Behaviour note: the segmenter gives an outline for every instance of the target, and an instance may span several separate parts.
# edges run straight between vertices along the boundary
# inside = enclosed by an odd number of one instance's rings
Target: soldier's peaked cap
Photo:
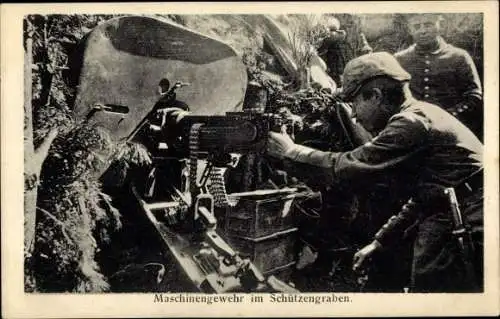
[[[373,78],[386,76],[395,80],[404,82],[411,80],[411,75],[402,67],[393,55],[387,52],[377,52],[360,56],[348,62],[344,69],[343,80],[344,84],[342,90],[342,94],[345,99],[352,99],[361,87],[371,79]]]

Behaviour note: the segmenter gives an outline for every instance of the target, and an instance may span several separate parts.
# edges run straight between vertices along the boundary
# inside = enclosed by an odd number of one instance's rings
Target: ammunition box
[[[270,235],[280,231],[286,230],[294,227],[294,212],[293,199],[288,196],[274,196],[265,198],[241,198],[235,207],[228,208],[226,212],[224,230],[227,235],[232,236],[254,238],[258,238]]]
[[[239,252],[241,256],[250,258],[255,265],[262,273],[266,275],[282,273],[285,270],[292,267],[296,261],[297,228],[291,228],[286,230],[262,237],[256,238],[233,236],[227,236],[228,242]]]

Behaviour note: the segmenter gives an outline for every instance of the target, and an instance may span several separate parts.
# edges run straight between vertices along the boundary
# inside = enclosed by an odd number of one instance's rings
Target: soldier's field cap
[[[406,71],[402,67],[392,54],[385,52],[377,52],[360,56],[348,62],[344,69],[343,80],[342,97],[347,100],[352,99],[363,85],[373,78],[386,76],[398,81],[409,81],[411,78],[410,74]]]

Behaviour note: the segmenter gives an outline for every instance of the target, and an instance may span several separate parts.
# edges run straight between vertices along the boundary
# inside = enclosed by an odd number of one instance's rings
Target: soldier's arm
[[[388,246],[399,240],[403,235],[406,230],[418,220],[418,204],[411,198],[402,208],[398,214],[391,217],[389,219],[378,231],[374,236],[374,240],[380,243],[382,247]]]
[[[458,82],[461,87],[462,95],[463,100],[455,107],[456,112],[460,113],[475,110],[481,110],[482,106],[482,87],[479,75],[473,60],[469,54],[461,49],[457,64],[457,72]]]
[[[360,180],[371,177],[384,176],[384,173],[389,172],[401,166],[420,154],[426,148],[429,131],[429,123],[423,118],[411,112],[396,114],[389,122],[386,128],[378,135],[369,142],[349,152],[342,153],[338,153],[335,159],[334,172],[337,179],[349,181]]]
[[[362,125],[354,121],[352,117],[352,108],[348,104],[344,103],[337,103],[337,114],[341,125],[343,125],[344,131],[348,136],[352,143],[353,149],[366,143],[372,139],[373,137]]]
[[[386,248],[392,244],[397,242],[398,238],[402,235],[406,228],[415,223],[418,218],[417,209],[418,205],[410,199],[403,207],[401,211],[396,215],[391,217],[381,228],[376,234],[372,242],[356,252],[353,257],[353,270],[357,272],[366,259],[372,255],[377,251]]]
[[[351,151],[341,153],[321,151],[306,147],[295,145],[284,157],[289,160],[288,167],[290,173],[314,185],[330,185],[337,181],[351,183],[372,178],[376,180],[378,176],[383,177],[385,173],[399,167],[421,153],[426,147],[426,141],[428,137],[428,125],[426,121],[413,113],[408,112],[408,114],[399,114],[393,117],[386,128],[377,136],[367,143]]]

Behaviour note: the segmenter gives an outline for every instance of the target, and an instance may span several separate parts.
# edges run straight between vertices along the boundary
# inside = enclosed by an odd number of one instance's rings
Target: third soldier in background
[[[408,48],[395,54],[398,61],[413,76],[409,86],[416,98],[440,106],[459,119],[467,126],[482,140],[483,136],[483,103],[481,82],[477,70],[469,53],[446,42],[440,34],[443,19],[440,14],[415,14],[408,17],[409,28],[415,43]]]
[[[328,22],[327,26],[329,35],[324,39],[318,50],[318,54],[325,62],[327,66],[327,73],[335,82],[339,87],[342,86],[342,75],[345,65],[351,58],[348,53],[346,39],[346,31],[341,29],[340,23],[338,19],[331,17]]]

